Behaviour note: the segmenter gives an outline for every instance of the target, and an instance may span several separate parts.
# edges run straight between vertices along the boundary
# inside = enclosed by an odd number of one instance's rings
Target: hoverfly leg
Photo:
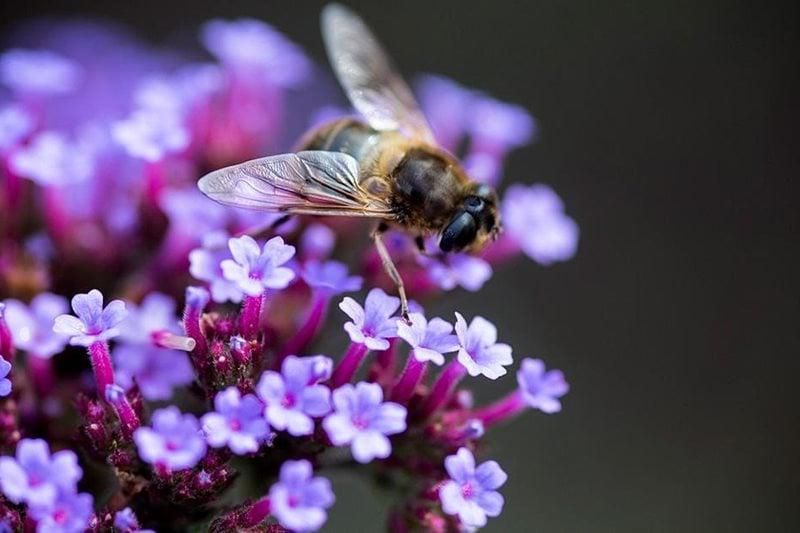
[[[401,302],[401,313],[402,317],[406,323],[411,324],[410,320],[408,306],[408,302],[403,281],[393,262],[391,257],[382,239],[382,235],[387,231],[388,227],[385,223],[381,223],[372,233],[371,235],[383,265],[385,271],[396,286]]]

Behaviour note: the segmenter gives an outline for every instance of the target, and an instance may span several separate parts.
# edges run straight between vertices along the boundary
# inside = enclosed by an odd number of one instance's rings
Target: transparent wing
[[[359,185],[358,176],[359,169],[357,161],[351,156],[343,153],[322,151],[305,151],[297,153],[282,154],[253,160],[214,171],[202,177],[197,185],[205,195],[221,204],[243,208],[300,214],[307,214],[374,217],[388,219],[392,218],[392,212],[387,201],[370,194]]]
[[[378,130],[397,130],[430,144],[435,144],[434,136],[409,87],[397,71],[392,61],[370,30],[356,14],[339,4],[330,4],[323,9],[321,17],[322,34],[333,69],[339,81],[353,105],[372,127]]]

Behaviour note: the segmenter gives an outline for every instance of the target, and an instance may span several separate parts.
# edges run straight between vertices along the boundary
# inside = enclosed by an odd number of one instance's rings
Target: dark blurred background
[[[796,390],[800,367],[800,288],[798,266],[800,150],[797,131],[800,10],[796,2],[670,1],[473,2],[431,0],[407,2],[348,2],[366,18],[406,72],[437,72],[528,108],[542,127],[539,142],[512,155],[506,180],[549,182],[563,198],[582,230],[578,256],[571,262],[544,269],[525,259],[503,269],[480,294],[460,293],[436,305],[438,311],[485,315],[500,325],[501,337],[513,345],[518,359],[532,354],[565,371],[572,387],[560,415],[530,414],[491,434],[491,454],[512,474],[505,488],[506,510],[486,531],[798,531],[799,440]],[[22,18],[39,15],[94,14],[123,21],[157,44],[194,32],[209,17],[256,16],[278,26],[320,62],[324,61],[317,19],[322,2],[214,1],[105,2],[28,0],[0,5],[2,32]],[[337,503],[328,530],[382,530],[381,498],[354,478],[337,478]],[[479,390],[483,401],[514,387],[513,376]]]

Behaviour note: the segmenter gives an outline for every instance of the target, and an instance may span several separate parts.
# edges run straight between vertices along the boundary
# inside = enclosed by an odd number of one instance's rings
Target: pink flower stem
[[[45,205],[44,209],[46,221],[48,227],[52,238],[58,244],[63,244],[69,235],[71,226],[70,217],[63,203],[63,191],[56,187],[52,186],[46,186],[43,192]]]
[[[196,305],[192,305],[187,301],[183,316],[183,324],[186,334],[196,342],[194,348],[190,353],[191,360],[198,371],[202,371],[205,367],[205,360],[203,359],[208,353],[208,347],[206,339],[201,330],[200,322],[202,317],[203,308]]]
[[[419,361],[415,356],[413,350],[409,354],[407,363],[400,377],[392,390],[390,397],[392,401],[403,403],[407,402],[411,397],[422,379],[426,371],[428,363]]]
[[[425,419],[432,414],[449,400],[455,388],[466,373],[466,368],[456,360],[452,360],[439,375],[433,385],[430,393],[422,408],[421,416]]]
[[[105,391],[108,386],[114,384],[114,375],[108,345],[105,341],[95,341],[89,346],[88,350],[96,381],[98,396],[105,398]]]
[[[331,380],[334,389],[339,387],[344,384],[350,382],[358,369],[365,358],[369,351],[365,345],[360,343],[351,343],[347,351],[342,358],[337,366],[334,370]]]
[[[251,506],[243,516],[239,525],[245,528],[253,528],[265,520],[270,515],[271,506],[269,496],[265,496],[252,504]]]
[[[281,366],[280,365],[287,355],[297,354],[309,345],[316,335],[324,321],[325,316],[329,301],[329,297],[323,293],[315,293],[308,313],[304,323],[297,331],[294,336],[287,341],[281,350],[275,362],[277,368]]]
[[[120,422],[120,426],[124,436],[128,439],[132,438],[134,431],[140,427],[140,420],[130,403],[125,393],[113,394],[109,400],[117,414]]]
[[[52,361],[48,358],[40,357],[33,354],[29,353],[27,359],[28,370],[37,395],[40,401],[52,391],[56,382],[56,377],[53,370]]]
[[[522,394],[518,389],[503,398],[489,405],[474,411],[472,417],[481,421],[487,428],[514,417],[524,411],[527,407]]]
[[[261,319],[261,312],[263,301],[263,294],[256,296],[246,296],[243,305],[239,324],[240,334],[246,339],[252,339],[256,337],[259,330]]]
[[[145,163],[145,195],[147,202],[154,206],[158,206],[160,196],[165,184],[165,166],[163,160],[152,162]]]

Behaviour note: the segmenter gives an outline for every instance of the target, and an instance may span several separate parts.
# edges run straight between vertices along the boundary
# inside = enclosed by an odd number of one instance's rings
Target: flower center
[[[295,508],[296,507],[300,504],[300,500],[298,496],[293,494],[291,495],[290,495],[288,499],[288,503],[289,507]]]
[[[178,443],[174,441],[170,440],[166,440],[165,448],[169,451],[175,451],[179,449],[180,447]]]
[[[474,496],[475,490],[473,484],[470,482],[466,482],[468,483],[463,484],[461,488],[462,496],[466,499],[470,499]]]
[[[286,393],[282,400],[281,405],[286,408],[290,408],[295,406],[297,401],[297,399],[293,393]]]
[[[68,519],[68,514],[65,509],[56,509],[52,516],[53,520],[58,524],[64,524]]]
[[[366,430],[369,426],[369,422],[368,418],[362,415],[358,415],[352,418],[352,423],[356,428],[360,430]]]
[[[29,486],[32,487],[36,487],[42,483],[42,479],[40,479],[37,475],[33,474],[29,476]]]
[[[241,430],[242,426],[242,424],[240,420],[236,419],[231,419],[229,423],[229,425],[230,429],[237,432]]]

